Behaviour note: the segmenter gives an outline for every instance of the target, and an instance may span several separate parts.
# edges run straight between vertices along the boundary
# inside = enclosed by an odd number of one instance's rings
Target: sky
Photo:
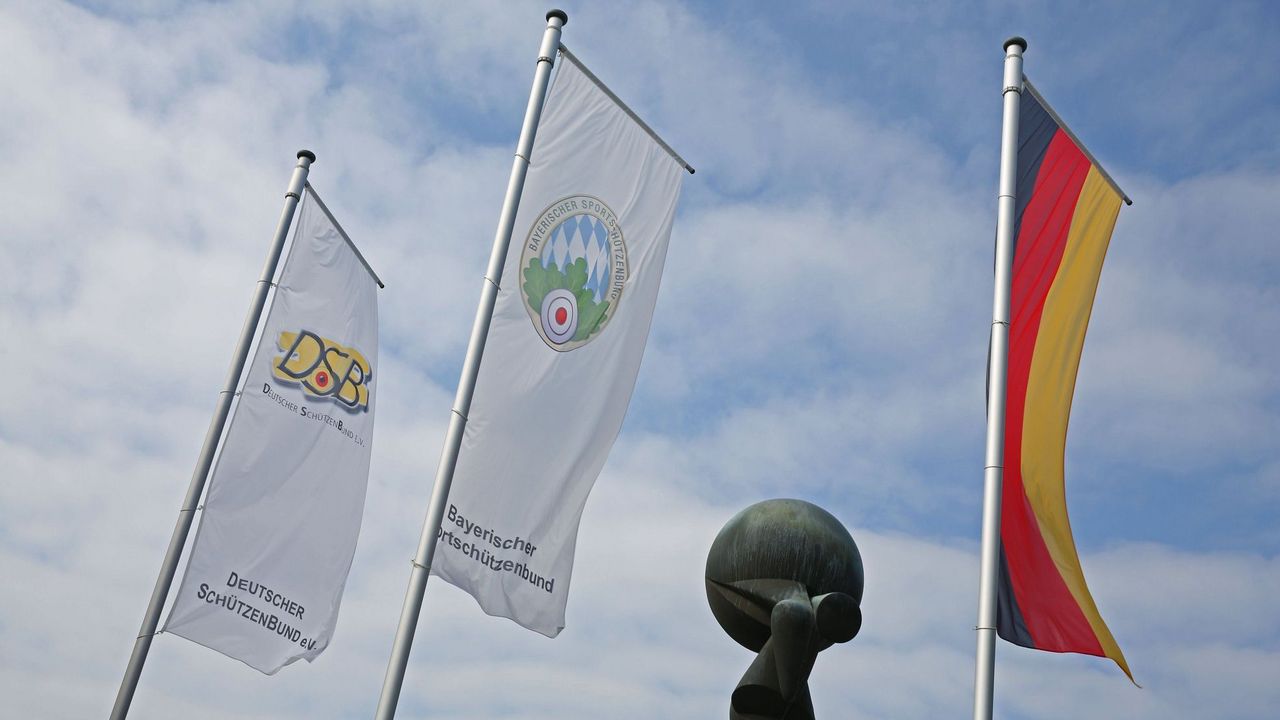
[[[818,718],[963,718],[972,705],[974,637],[1003,40],[1016,33],[1029,39],[1024,71],[1135,202],[1122,210],[1103,272],[1079,372],[1065,464],[1071,521],[1092,592],[1142,688],[1105,660],[997,645],[996,712],[999,718],[1269,718],[1280,704],[1280,288],[1280,74],[1280,9],[1268,2],[879,2],[711,3],[652,0],[570,3],[563,41],[698,170],[685,181],[648,345],[626,422],[585,509],[565,630],[554,641],[482,613],[468,596],[437,579],[430,582],[398,716],[473,719],[719,717],[751,656],[720,630],[707,607],[701,574],[714,533],[738,510],[767,497],[800,497],[828,508],[856,538],[867,570],[861,635],[820,655],[811,682]],[[103,717],[111,706],[216,400],[300,147],[319,156],[309,178],[382,278],[379,410],[363,526],[334,640],[322,656],[269,677],[174,635],[155,639],[131,717],[364,718],[375,708],[515,147],[547,7],[529,2],[6,2],[0,3],[0,368],[0,689],[6,714],[27,718]]]

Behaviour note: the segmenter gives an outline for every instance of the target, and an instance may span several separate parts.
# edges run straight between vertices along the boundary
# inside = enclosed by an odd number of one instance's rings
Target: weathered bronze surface
[[[814,720],[807,681],[818,653],[836,643],[848,642],[861,629],[861,606],[864,578],[860,551],[840,521],[818,506],[801,500],[779,499],[756,503],[734,516],[718,534],[708,555],[705,577],[708,600],[718,622],[733,639],[758,654],[731,696],[730,720]]]

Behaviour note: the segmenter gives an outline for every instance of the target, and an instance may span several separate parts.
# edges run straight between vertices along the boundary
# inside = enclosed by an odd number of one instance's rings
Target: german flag
[[[1100,615],[1087,586],[1071,532],[1064,488],[1064,449],[1077,370],[1101,269],[1121,203],[1128,200],[1027,81],[1021,97],[1008,367],[997,626],[998,635],[1011,643],[1039,650],[1080,653],[1111,658],[1133,680],[1125,658]]]

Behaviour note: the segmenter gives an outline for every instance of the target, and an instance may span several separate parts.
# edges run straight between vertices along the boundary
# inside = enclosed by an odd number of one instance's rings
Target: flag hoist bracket
[[[385,289],[385,285],[359,249],[328,208],[315,189],[309,182],[304,182],[303,188],[310,192],[311,197],[345,242],[349,248],[366,270],[380,289]]]
[[[1054,121],[1085,156],[1116,193],[1120,195],[1124,203],[1129,206],[1133,206],[1133,201],[1116,182],[1092,153],[1048,102],[1029,79],[1024,74],[1021,79],[1025,89],[1043,108]]]
[[[559,46],[560,54],[567,60],[571,62],[594,84],[608,97],[683,168],[691,174],[695,174],[695,168],[688,163],[624,102],[571,52],[562,42]]]

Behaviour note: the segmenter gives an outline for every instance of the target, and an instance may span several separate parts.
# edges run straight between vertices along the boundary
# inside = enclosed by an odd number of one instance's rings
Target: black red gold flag
[[[1021,646],[1055,652],[1070,652],[1109,657],[1133,679],[1124,657],[1098,610],[1084,579],[1068,516],[1064,480],[1064,458],[1067,429],[1080,357],[1103,262],[1120,207],[1126,199],[1028,83],[1021,96],[1008,367],[997,628],[999,636]]]

